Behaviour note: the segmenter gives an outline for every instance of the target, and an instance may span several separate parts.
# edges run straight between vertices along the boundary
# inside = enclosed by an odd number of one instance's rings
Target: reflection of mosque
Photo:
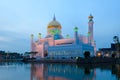
[[[45,73],[47,69],[43,64],[31,64],[31,80],[46,80],[45,77]]]
[[[73,64],[31,64],[31,80],[95,80],[95,71],[94,69],[84,68],[78,66]]]

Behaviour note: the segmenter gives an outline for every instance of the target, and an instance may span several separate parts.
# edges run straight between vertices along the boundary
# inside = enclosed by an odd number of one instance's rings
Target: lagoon
[[[68,63],[70,64],[62,63],[31,63],[15,62],[3,62],[1,63],[0,64],[0,80],[118,80],[120,77],[120,65],[118,64],[74,64],[74,63],[72,64]]]

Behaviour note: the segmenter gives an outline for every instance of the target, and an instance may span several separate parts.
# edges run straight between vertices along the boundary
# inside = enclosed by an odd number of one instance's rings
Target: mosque
[[[96,47],[94,42],[93,33],[93,23],[94,25],[93,16],[91,15],[87,18],[89,19],[88,26],[88,36],[84,36],[78,33],[78,27],[75,27],[74,30],[74,37],[72,38],[70,38],[68,34],[66,38],[64,38],[62,34],[62,29],[61,31],[62,27],[61,24],[57,21],[55,16],[54,16],[52,21],[48,24],[47,29],[47,34],[44,39],[43,37],[42,39],[41,34],[41,33],[38,34],[39,36],[38,40],[34,41],[34,36],[35,35],[31,34],[31,51],[33,52],[37,52],[34,57],[39,57],[44,58],[46,57],[59,59],[62,58],[71,58],[84,57],[84,54],[87,52],[89,52],[90,56],[94,56],[95,51]]]

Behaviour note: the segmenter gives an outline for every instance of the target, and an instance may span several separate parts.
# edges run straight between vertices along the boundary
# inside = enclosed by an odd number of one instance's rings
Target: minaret
[[[74,28],[75,34],[75,44],[79,44],[78,32],[78,27],[76,27]]]
[[[94,20],[93,22],[93,17],[90,13],[90,16],[87,18],[89,19],[88,26],[88,43],[93,46],[94,46],[94,41],[93,32],[93,28]]]
[[[34,40],[34,35],[32,33],[31,35],[31,52],[34,51],[34,41],[33,38]]]

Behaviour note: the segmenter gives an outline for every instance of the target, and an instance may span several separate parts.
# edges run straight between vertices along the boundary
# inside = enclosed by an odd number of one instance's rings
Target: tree
[[[113,39],[113,40],[115,43],[115,47],[118,53],[120,53],[120,44],[119,37],[118,36],[114,36]],[[120,57],[120,54],[119,55]]]
[[[113,39],[113,40],[115,43],[119,43],[119,37],[118,36],[114,36]]]
[[[118,36],[114,36],[113,38],[113,42],[114,41],[116,45],[116,48],[119,52],[120,50],[120,44],[119,37]]]

